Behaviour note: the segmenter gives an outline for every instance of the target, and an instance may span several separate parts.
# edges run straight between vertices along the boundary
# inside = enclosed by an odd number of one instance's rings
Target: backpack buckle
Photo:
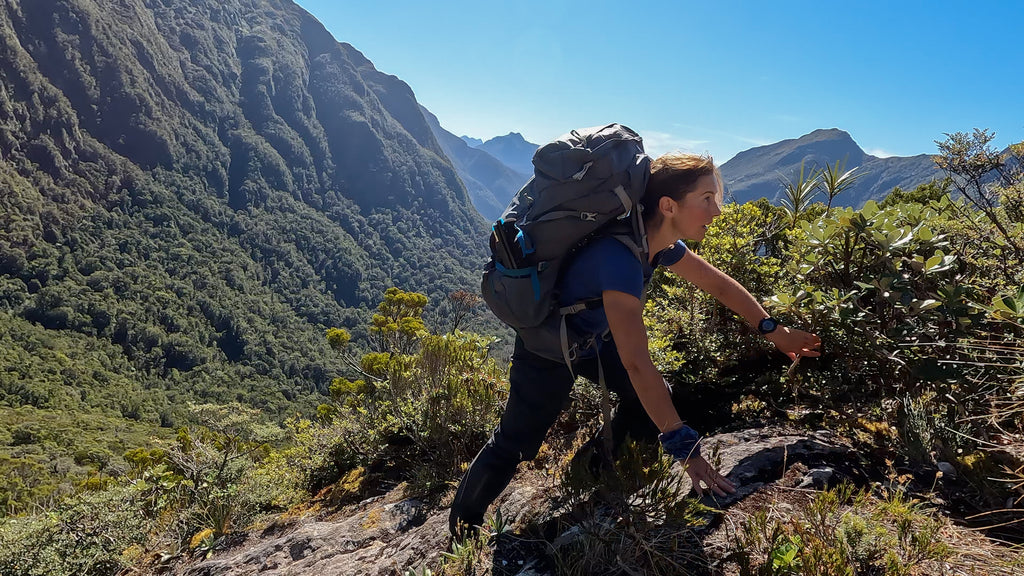
[[[594,212],[580,212],[580,216],[581,220],[585,221],[596,222],[598,213]]]

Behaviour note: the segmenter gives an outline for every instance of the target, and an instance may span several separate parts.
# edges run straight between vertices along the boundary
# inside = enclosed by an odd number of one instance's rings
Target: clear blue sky
[[[584,2],[524,0],[506,2],[447,0],[296,0],[340,40],[360,50],[380,71],[398,76],[412,87],[420,103],[433,112],[449,132],[485,139],[517,131],[531,142],[542,143],[575,128],[621,121],[641,133],[651,155],[674,150],[712,153],[720,164],[746,148],[801,136],[817,128],[843,128],[870,154],[902,156],[935,152],[943,133],[985,128],[995,131],[998,148],[1024,139],[1024,1],[787,1],[763,0],[751,2],[602,0]]]

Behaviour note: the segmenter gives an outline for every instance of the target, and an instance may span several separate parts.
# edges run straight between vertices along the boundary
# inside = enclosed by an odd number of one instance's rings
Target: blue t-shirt
[[[652,263],[640,262],[626,245],[612,237],[601,237],[582,248],[563,272],[558,286],[559,306],[567,306],[583,300],[600,298],[605,290],[613,290],[633,295],[640,300],[656,266],[670,266],[678,262],[687,252],[686,244],[680,241],[656,254]],[[567,316],[567,325],[578,334],[599,336],[608,330],[608,321],[602,306]],[[580,352],[579,357],[593,356],[596,351],[592,349]]]

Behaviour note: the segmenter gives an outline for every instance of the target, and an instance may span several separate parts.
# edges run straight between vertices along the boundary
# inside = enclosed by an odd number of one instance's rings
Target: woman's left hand
[[[778,349],[793,360],[800,356],[816,357],[820,355],[821,339],[815,334],[796,329],[789,328],[780,325],[776,330],[766,335],[767,339],[773,343]]]

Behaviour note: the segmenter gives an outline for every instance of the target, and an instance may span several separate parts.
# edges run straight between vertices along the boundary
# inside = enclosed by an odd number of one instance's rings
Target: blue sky
[[[575,128],[620,121],[641,133],[652,156],[669,151],[710,152],[720,164],[746,148],[801,136],[819,127],[845,129],[869,154],[902,156],[933,152],[944,133],[984,128],[994,131],[999,149],[1024,137],[1024,1],[779,1],[723,2],[596,0],[586,2],[521,0],[514,2],[384,0],[297,0],[298,4],[317,17],[337,39],[357,47],[379,70],[402,78],[449,132],[485,139],[514,131],[539,144]]]

